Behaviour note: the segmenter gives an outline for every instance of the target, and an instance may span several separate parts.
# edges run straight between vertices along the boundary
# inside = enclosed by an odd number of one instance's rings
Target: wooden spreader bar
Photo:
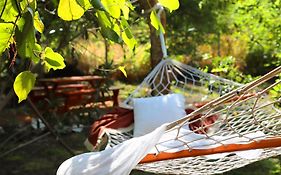
[[[173,153],[161,152],[157,155],[153,154],[149,154],[144,157],[140,162],[139,164],[147,163],[165,160],[182,158],[187,157],[191,157],[221,153],[231,152],[238,151],[242,151],[256,149],[264,149],[268,148],[281,147],[281,137],[274,138],[272,137],[273,138],[268,138],[263,140],[253,141],[249,143],[245,144],[231,144],[219,146],[215,148],[204,149],[200,149],[184,150],[177,152]]]

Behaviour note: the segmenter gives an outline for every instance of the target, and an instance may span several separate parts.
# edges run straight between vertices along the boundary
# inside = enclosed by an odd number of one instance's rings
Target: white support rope
[[[159,34],[161,47],[163,55],[163,57],[164,59],[168,57],[167,50],[167,48],[165,42],[164,34],[160,28],[159,30]],[[160,22],[161,24],[161,14],[162,14],[164,10],[163,6],[162,6],[159,4],[157,4],[159,10],[157,14],[158,19]]]

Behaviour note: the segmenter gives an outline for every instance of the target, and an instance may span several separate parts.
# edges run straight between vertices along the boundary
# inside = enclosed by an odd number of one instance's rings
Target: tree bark
[[[161,60],[163,56],[162,49],[161,51],[161,46],[159,36],[157,33],[156,29],[151,25],[150,20],[150,13],[146,16],[150,30],[150,41],[151,45],[150,52],[151,53],[150,58],[151,68],[154,68]],[[147,11],[153,7],[158,1],[156,0],[140,0],[139,3],[141,7],[144,11]],[[161,22],[164,28],[165,28],[166,22],[166,16],[164,10],[161,15]]]

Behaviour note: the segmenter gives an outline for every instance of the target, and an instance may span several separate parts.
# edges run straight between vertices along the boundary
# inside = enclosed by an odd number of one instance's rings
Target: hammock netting
[[[242,167],[256,161],[281,154],[281,114],[280,105],[281,99],[274,99],[270,97],[269,92],[272,88],[280,82],[274,83],[273,78],[281,72],[281,67],[268,74],[248,84],[244,85],[210,74],[204,72],[174,60],[168,59],[163,59],[151,72],[130,96],[122,104],[133,109],[132,99],[140,97],[160,96],[169,93],[180,93],[184,95],[186,99],[186,106],[195,110],[183,118],[177,121],[170,123],[164,137],[161,138],[153,151],[149,154],[137,165],[136,169],[150,172],[166,174],[213,174],[222,173],[237,168]],[[131,138],[133,134],[132,128],[126,129],[117,130],[110,129],[106,130],[108,141],[107,147],[111,147]],[[271,85],[266,86],[265,82],[271,81]],[[208,122],[210,118],[213,118],[212,122]]]

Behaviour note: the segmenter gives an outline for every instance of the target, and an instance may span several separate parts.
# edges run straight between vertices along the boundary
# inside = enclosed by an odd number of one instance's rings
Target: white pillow
[[[133,99],[134,111],[134,137],[141,136],[153,131],[155,129],[165,123],[171,122],[179,119],[185,116],[186,115],[185,108],[185,99],[183,95],[179,94],[170,94],[166,95],[154,97],[142,98],[137,98]]]

